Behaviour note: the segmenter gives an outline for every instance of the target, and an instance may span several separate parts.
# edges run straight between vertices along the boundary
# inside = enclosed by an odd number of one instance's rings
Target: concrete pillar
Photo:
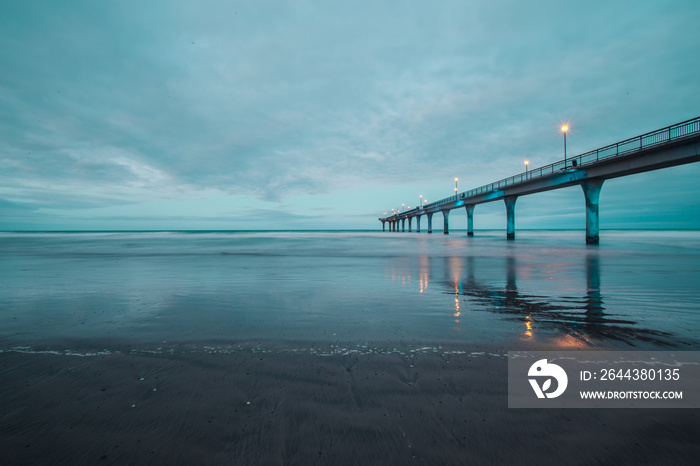
[[[420,233],[420,223],[421,215],[417,215],[416,218],[417,219],[416,224],[416,229],[417,233]]]
[[[467,213],[467,235],[470,236],[474,236],[473,227],[473,219],[474,205],[467,205],[465,206]]]
[[[443,210],[442,212],[444,219],[444,233],[445,235],[449,234],[449,223],[448,219],[449,215],[449,210]]]
[[[405,232],[405,228],[406,218],[402,218],[401,221],[401,231],[404,232]]]
[[[433,213],[427,213],[428,225],[428,233],[431,234],[432,232],[432,219]]]
[[[586,206],[586,244],[599,244],[599,196],[604,180],[592,180],[582,182],[581,185],[584,193]]]
[[[385,225],[386,221],[382,220],[381,223],[382,221],[382,230],[383,232],[387,231],[385,229]]]
[[[508,196],[504,198],[505,206],[506,204],[507,222],[507,240],[515,240],[515,204],[518,196]]]
[[[414,217],[408,217],[408,231],[411,232],[412,230],[412,218]]]

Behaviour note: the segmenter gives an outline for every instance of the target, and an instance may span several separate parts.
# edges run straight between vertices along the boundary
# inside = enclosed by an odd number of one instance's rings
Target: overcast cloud
[[[451,194],[455,175],[464,190],[520,172],[527,157],[533,168],[563,158],[563,144],[557,126],[570,120],[569,155],[579,153],[700,115],[700,27],[700,3],[694,0],[557,2],[551,1],[392,1],[344,2],[318,1],[161,1],[25,1],[0,4],[0,222],[0,229],[321,228],[377,228],[380,211],[416,202],[420,193],[432,201]],[[601,227],[631,226],[700,228],[698,197],[700,169],[694,165],[607,182],[601,194]],[[578,189],[519,203],[518,223],[528,227],[583,227],[583,197]],[[503,227],[493,214],[480,221],[477,207],[477,227]],[[672,204],[659,217],[659,202]],[[616,214],[606,225],[606,209]],[[650,196],[650,183],[660,195]]]

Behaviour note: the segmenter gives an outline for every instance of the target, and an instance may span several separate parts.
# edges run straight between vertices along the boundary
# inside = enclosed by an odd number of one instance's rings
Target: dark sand
[[[434,353],[319,356],[311,353],[255,352],[244,349],[227,354],[115,354],[87,357],[9,352],[0,353],[0,464],[334,464],[696,464],[700,456],[700,422],[695,410],[647,409],[508,409],[507,404],[507,358],[500,356]]]

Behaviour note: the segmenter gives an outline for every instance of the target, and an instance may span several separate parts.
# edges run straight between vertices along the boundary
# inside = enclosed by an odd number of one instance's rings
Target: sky
[[[522,172],[527,158],[532,169],[564,158],[560,124],[568,122],[567,155],[572,156],[700,115],[700,4],[697,0],[585,1],[444,0],[440,1],[128,1],[42,1],[0,2],[0,230],[382,229],[378,217],[385,211],[453,195],[455,176],[461,192]],[[606,181],[600,196],[600,228],[700,228],[700,163]],[[516,228],[585,228],[584,198],[579,186],[519,198],[516,210]],[[496,202],[475,207],[475,228],[505,228],[505,204]],[[450,226],[466,229],[466,212],[452,212]]]

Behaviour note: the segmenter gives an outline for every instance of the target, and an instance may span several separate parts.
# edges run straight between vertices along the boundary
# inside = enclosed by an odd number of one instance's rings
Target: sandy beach
[[[626,410],[569,409],[561,410],[513,409],[507,407],[507,359],[503,348],[474,347],[472,352],[428,351],[324,355],[302,352],[295,354],[244,346],[226,353],[65,355],[7,352],[0,354],[0,395],[0,464],[578,464],[692,464],[700,457],[699,420],[695,410],[646,409]]]

